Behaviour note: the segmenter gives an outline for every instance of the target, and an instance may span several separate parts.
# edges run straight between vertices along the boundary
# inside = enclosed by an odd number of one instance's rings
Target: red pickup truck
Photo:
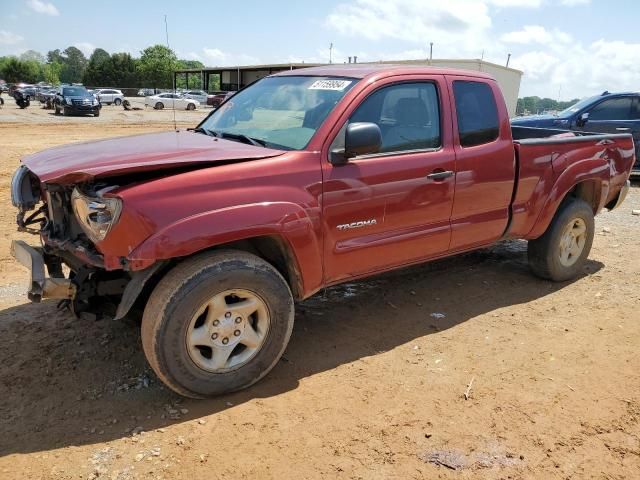
[[[110,315],[118,319],[139,307],[144,309],[141,324],[144,351],[155,372],[170,388],[185,396],[206,397],[247,387],[266,375],[282,355],[294,326],[294,301],[305,299],[324,287],[392,269],[488,246],[505,238],[527,239],[532,272],[543,278],[564,282],[581,273],[594,237],[594,215],[604,208],[616,208],[625,198],[635,148],[630,134],[601,135],[510,126],[507,110],[496,80],[477,72],[407,66],[357,65],[321,67],[277,73],[245,88],[204,119],[197,128],[65,146],[26,157],[12,179],[12,193],[19,229],[39,235],[41,248],[16,240],[12,246],[14,257],[31,270],[30,299],[62,298],[78,316]]]

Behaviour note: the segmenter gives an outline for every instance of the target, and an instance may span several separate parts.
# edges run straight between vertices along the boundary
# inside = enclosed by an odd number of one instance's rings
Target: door
[[[451,219],[451,251],[460,251],[491,243],[499,239],[506,231],[515,180],[515,154],[506,107],[496,82],[472,77],[447,77],[453,96],[452,108],[455,112],[454,133],[454,143],[456,155],[456,190]]]
[[[636,156],[639,152],[640,130],[640,97],[631,95],[626,96],[620,96],[602,101],[586,112],[589,116],[586,122],[580,127],[576,127],[576,130],[597,133],[632,133],[636,147]]]
[[[332,166],[324,154],[322,208],[323,213],[325,264],[325,281],[330,283],[444,254],[448,251],[450,236],[449,222],[454,190],[455,155],[451,147],[450,116],[443,103],[448,97],[443,77],[411,77],[402,82],[391,79],[370,86],[360,94],[339,120],[336,129],[342,126],[325,153],[344,146],[344,133],[349,122],[371,122],[379,125],[382,135],[382,144],[380,153],[352,158],[345,165]]]

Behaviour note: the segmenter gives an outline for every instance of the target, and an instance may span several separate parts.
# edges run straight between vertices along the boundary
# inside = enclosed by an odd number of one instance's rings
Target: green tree
[[[88,65],[88,61],[82,52],[77,47],[71,46],[62,52],[62,69],[60,75],[60,80],[64,83],[72,83],[81,82],[84,73]]]
[[[56,62],[62,64],[64,63],[64,59],[59,49],[56,49],[48,52],[46,57],[47,61],[47,63],[51,63]]]
[[[95,49],[90,58],[86,69],[82,77],[82,81],[85,85],[94,86],[113,86],[108,84],[104,78],[108,76],[105,70],[109,69],[110,65],[107,65],[111,58],[108,52],[100,48]]]
[[[56,85],[60,83],[60,75],[62,68],[62,64],[57,62],[53,62],[42,65],[41,72],[41,76],[44,81],[52,85]]]
[[[139,60],[134,58],[128,53],[122,52],[124,53],[116,53],[111,56],[110,61],[112,72],[112,85],[125,88],[130,87],[138,87],[142,85],[139,76]]]
[[[20,60],[27,61],[36,61],[37,63],[44,64],[45,62],[45,57],[40,53],[34,50],[28,50],[26,51],[20,55]]]
[[[178,60],[178,69],[197,69],[204,68],[204,64],[202,62],[194,60]],[[198,75],[190,75],[189,80],[188,89],[202,89],[202,78]],[[176,84],[176,88],[187,88],[186,75],[177,75]]]
[[[13,57],[9,57],[4,63],[2,73],[6,81],[11,83],[24,82],[33,83],[37,81],[40,73],[39,64],[34,61],[23,61]]]
[[[148,87],[158,88],[172,88],[173,80],[173,72],[177,69],[179,64],[175,53],[170,49],[161,45],[155,45],[142,50],[139,65],[140,78]]]
[[[547,111],[561,111],[569,107],[579,101],[579,99],[573,99],[569,101],[559,101],[549,98],[541,98],[537,96],[527,97],[519,98],[517,104],[516,113],[520,115],[525,114],[538,114]]]

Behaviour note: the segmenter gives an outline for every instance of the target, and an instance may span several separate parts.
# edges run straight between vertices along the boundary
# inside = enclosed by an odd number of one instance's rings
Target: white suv
[[[95,91],[95,94],[101,104],[109,105],[113,103],[117,106],[121,105],[124,99],[124,94],[120,90],[110,89],[100,89]]]

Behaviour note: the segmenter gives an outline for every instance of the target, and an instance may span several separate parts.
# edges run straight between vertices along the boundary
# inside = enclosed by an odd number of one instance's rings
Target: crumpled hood
[[[222,162],[257,159],[282,155],[284,151],[265,148],[222,139],[218,139],[202,134],[189,131],[170,132],[147,134],[74,144],[53,148],[25,157],[22,161],[42,182],[68,184],[130,173],[172,168],[193,165],[207,165]]]

